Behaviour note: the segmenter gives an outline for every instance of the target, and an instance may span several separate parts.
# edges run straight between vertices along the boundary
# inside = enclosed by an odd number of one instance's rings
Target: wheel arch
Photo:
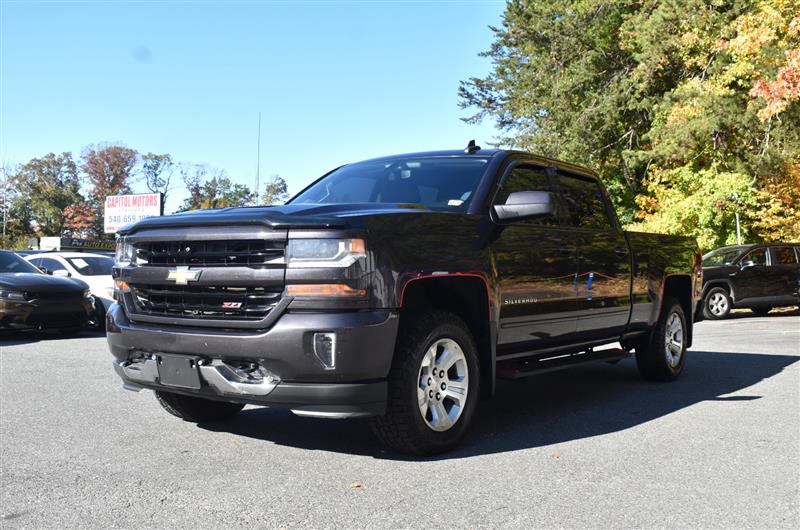
[[[493,395],[495,385],[496,323],[492,318],[493,313],[488,283],[485,277],[476,273],[475,275],[465,274],[418,276],[410,279],[403,284],[399,298],[401,323],[404,317],[422,308],[435,308],[450,312],[460,317],[466,324],[472,334],[477,346],[479,360],[481,397],[487,399]]]
[[[733,286],[729,280],[725,279],[717,279],[708,281],[703,285],[702,294],[703,301],[709,290],[713,288],[718,287],[725,289],[732,300],[735,300]]]
[[[664,286],[661,311],[664,311],[664,305],[666,298],[671,297],[678,300],[687,321],[687,331],[688,337],[687,344],[687,348],[692,345],[693,335],[693,323],[694,319],[692,295],[692,283],[689,275],[672,275],[666,278]]]

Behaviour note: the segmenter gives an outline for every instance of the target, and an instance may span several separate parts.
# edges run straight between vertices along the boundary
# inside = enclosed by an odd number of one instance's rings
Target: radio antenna
[[[256,173],[255,186],[255,205],[258,206],[260,193],[259,194],[260,178],[260,148],[261,126],[261,111],[258,114],[258,120],[257,161]]]

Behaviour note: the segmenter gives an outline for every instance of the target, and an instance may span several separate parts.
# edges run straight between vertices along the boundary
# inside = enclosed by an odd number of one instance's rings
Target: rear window
[[[610,229],[612,226],[599,183],[591,179],[585,179],[568,175],[558,175],[558,182],[563,199],[570,218],[571,225],[582,228],[601,229]]]
[[[113,259],[108,257],[81,257],[79,258],[66,258],[69,262],[76,270],[79,274],[86,276],[102,276],[111,274],[113,263]]]
[[[797,257],[795,253],[795,249],[791,247],[776,247],[772,249],[775,257],[776,264],[788,264],[792,265],[797,263]]]

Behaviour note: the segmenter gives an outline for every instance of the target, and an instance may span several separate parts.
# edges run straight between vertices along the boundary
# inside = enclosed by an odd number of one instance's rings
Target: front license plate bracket
[[[189,356],[165,354],[157,354],[157,365],[160,383],[165,386],[170,386],[191,389],[201,389],[201,384],[199,372],[197,364],[198,358]]]

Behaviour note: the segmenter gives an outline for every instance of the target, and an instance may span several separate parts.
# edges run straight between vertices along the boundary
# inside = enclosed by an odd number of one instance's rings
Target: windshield
[[[708,253],[703,256],[703,266],[717,266],[731,264],[741,253],[743,249],[741,248],[729,248],[727,249],[718,249]]]
[[[16,254],[11,252],[0,252],[0,273],[37,273],[41,274],[40,270]]]
[[[76,270],[80,274],[86,276],[97,276],[110,275],[113,264],[113,259],[109,257],[81,257],[79,258],[66,258],[69,262]]]
[[[344,166],[332,172],[292,199],[290,203],[297,204],[386,203],[419,204],[429,208],[450,211],[466,211],[481,178],[488,164],[487,157],[434,157],[383,159],[379,161],[370,161]]]

